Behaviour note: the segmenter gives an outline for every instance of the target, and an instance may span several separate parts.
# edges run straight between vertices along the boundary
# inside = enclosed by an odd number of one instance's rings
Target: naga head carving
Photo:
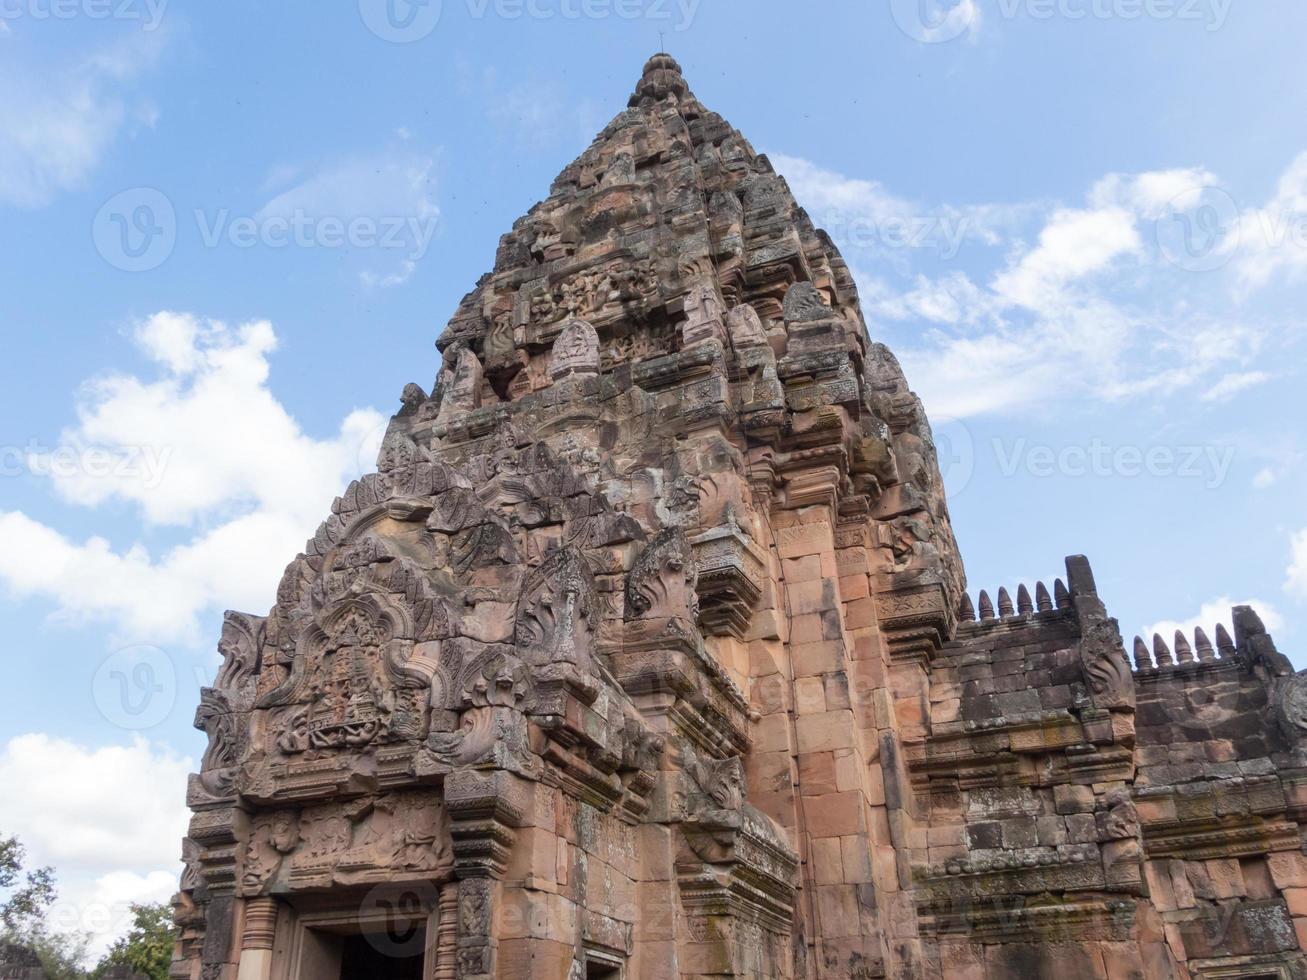
[[[694,622],[698,619],[697,571],[692,551],[682,529],[666,528],[653,538],[637,560],[628,577],[625,595],[625,619],[630,620],[652,618],[682,618]]]

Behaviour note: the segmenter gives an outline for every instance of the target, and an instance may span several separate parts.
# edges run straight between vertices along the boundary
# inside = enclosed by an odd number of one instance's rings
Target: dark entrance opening
[[[424,945],[420,936],[405,944],[402,950],[393,948],[394,944],[388,942],[386,937],[361,934],[344,937],[339,980],[423,980]],[[414,949],[416,953],[404,955],[406,951]]]

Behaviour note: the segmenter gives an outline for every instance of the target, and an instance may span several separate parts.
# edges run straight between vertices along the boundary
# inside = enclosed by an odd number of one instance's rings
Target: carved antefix
[[[550,376],[556,380],[572,376],[592,375],[598,373],[600,365],[599,339],[594,327],[588,321],[577,319],[569,322],[555,342],[550,367]]]
[[[282,688],[266,697],[263,704],[280,707],[271,734],[271,751],[287,757],[310,752],[352,750],[399,741],[415,741],[424,737],[427,706],[427,682],[421,672],[407,668],[413,642],[396,635],[397,617],[388,616],[374,600],[355,599],[341,603],[304,634],[297,649],[292,674]]]
[[[679,618],[694,622],[698,619],[697,573],[693,555],[683,532],[678,528],[667,528],[654,537],[640,555],[628,576],[625,594],[626,620],[672,618]]]
[[[1089,623],[1082,637],[1080,647],[1085,679],[1095,706],[1101,709],[1120,709],[1135,710],[1135,691],[1131,669],[1122,642],[1118,626],[1114,620],[1097,619]]]

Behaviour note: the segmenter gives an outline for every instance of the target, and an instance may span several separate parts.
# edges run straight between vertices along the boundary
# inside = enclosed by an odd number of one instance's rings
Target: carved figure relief
[[[730,311],[727,322],[728,331],[732,344],[738,349],[764,346],[767,342],[766,333],[756,310],[750,304],[740,304]]]
[[[279,715],[279,724],[275,726],[274,747],[282,755],[297,755],[303,752],[354,749],[400,740],[415,740],[423,737],[426,706],[425,683],[421,677],[407,677],[397,669],[395,643],[389,624],[365,604],[350,600],[329,616],[324,629],[317,632],[298,662],[299,673],[294,705]]]
[[[442,371],[441,396],[440,409],[435,422],[440,425],[447,425],[464,415],[481,407],[483,372],[482,365],[470,348],[460,344],[446,352],[446,361],[454,357],[454,369],[448,374]]]
[[[551,359],[550,374],[553,379],[557,380],[571,376],[597,375],[600,366],[599,339],[594,327],[585,320],[575,319],[568,324],[555,342]]]
[[[1135,693],[1132,672],[1124,651],[1118,629],[1113,621],[1100,620],[1087,629],[1081,641],[1081,654],[1087,684],[1095,705],[1105,709],[1135,709]]]
[[[575,548],[565,546],[551,554],[528,575],[519,598],[515,632],[515,641],[518,653],[527,663],[542,664],[561,662],[584,665],[589,659],[592,632],[598,620],[594,585],[583,558]]]
[[[698,618],[697,574],[695,562],[684,533],[679,528],[667,528],[657,534],[641,554],[628,576],[625,594],[626,604],[625,615],[627,620],[647,618],[680,618],[695,622]]]

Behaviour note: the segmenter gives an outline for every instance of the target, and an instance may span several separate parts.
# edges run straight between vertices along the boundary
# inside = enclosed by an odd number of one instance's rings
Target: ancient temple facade
[[[284,576],[267,617],[228,613],[219,646],[224,664],[198,710],[209,748],[188,790],[193,814],[179,896],[176,980],[864,978],[1306,978],[1307,688],[1249,608],[1235,610],[1234,628],[1126,648],[1084,558],[1067,559],[1065,580],[969,598],[926,416],[891,352],[871,339],[848,268],[763,156],[691,94],[675,60],[660,54],[648,63],[629,104],[501,241],[494,263],[437,340],[443,363],[432,391],[408,385],[373,474],[349,486]]]

